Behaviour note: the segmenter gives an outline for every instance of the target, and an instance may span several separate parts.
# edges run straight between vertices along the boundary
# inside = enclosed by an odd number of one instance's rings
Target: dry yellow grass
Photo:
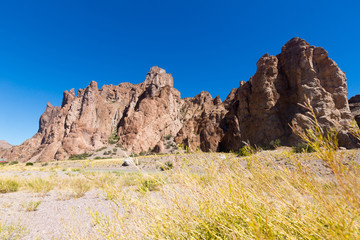
[[[20,239],[24,236],[26,235],[26,231],[24,227],[19,224],[6,225],[1,223],[1,220],[0,223],[0,239]]]
[[[261,152],[241,159],[232,154],[225,160],[219,159],[216,154],[198,154],[199,158],[185,158],[178,168],[164,172],[155,191],[141,191],[137,189],[117,187],[115,183],[106,187],[108,194],[116,197],[112,199],[118,206],[123,206],[126,210],[124,214],[117,213],[115,221],[102,216],[100,212],[91,212],[98,231],[105,239],[360,239],[360,174],[359,163],[349,155],[337,151],[337,131],[323,132],[314,117],[314,128],[305,130],[293,126],[294,131],[308,144],[316,150],[314,154],[295,154],[290,151],[274,152],[275,153]]]
[[[145,238],[156,239],[356,239],[360,238],[359,207],[359,165],[350,164],[345,167],[346,175],[341,176],[341,183],[335,175],[331,177],[321,176],[296,156],[288,152],[264,159],[263,153],[240,159],[235,157],[225,160],[220,160],[212,155],[204,154],[202,159],[186,159],[192,162],[192,167],[177,169],[164,173],[168,183],[159,185],[158,192],[147,192],[145,195],[135,189],[125,189],[110,185],[107,189],[110,195],[117,195],[113,200],[118,206],[126,206],[126,215],[119,214],[115,222],[101,217],[101,213],[93,213],[94,220],[97,224],[99,232],[109,239],[141,239]],[[281,165],[276,162],[279,158],[287,160],[287,167]],[[198,166],[201,171],[194,171],[194,166]]]

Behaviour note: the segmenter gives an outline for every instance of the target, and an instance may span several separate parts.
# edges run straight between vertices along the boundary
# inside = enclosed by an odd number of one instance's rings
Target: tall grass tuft
[[[46,180],[42,178],[37,177],[29,180],[26,183],[26,188],[33,192],[40,193],[46,193],[50,191],[54,188],[54,182],[50,180]]]
[[[1,179],[0,177],[0,193],[7,193],[19,191],[18,190],[20,186],[20,183],[14,179],[6,177],[2,177]]]
[[[338,138],[337,140],[338,132],[336,129],[329,129],[325,131],[323,129],[320,125],[317,118],[315,113],[308,98],[307,97],[305,102],[302,106],[309,111],[312,118],[308,118],[312,123],[312,127],[307,129],[303,129],[297,125],[293,123],[291,127],[294,133],[298,135],[305,143],[307,145],[314,151],[316,156],[331,165],[335,164],[335,160],[337,162],[336,151],[338,148]]]

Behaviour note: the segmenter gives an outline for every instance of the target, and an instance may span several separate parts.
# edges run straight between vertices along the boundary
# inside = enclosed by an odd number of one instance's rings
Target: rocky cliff
[[[206,136],[197,141],[191,142],[191,149],[199,148],[205,151],[211,150],[215,152],[222,133],[218,126],[225,110],[219,98],[212,99],[209,93],[205,92],[199,95],[206,95],[206,101],[201,100],[198,96],[193,99],[181,99],[179,91],[173,88],[173,77],[164,70],[158,67],[152,67],[146,77],[144,82],[139,84],[123,83],[116,86],[112,85],[106,85],[99,89],[96,82],[92,81],[85,89],[79,89],[76,96],[74,89],[64,92],[62,105],[58,107],[48,103],[45,111],[40,118],[38,131],[33,137],[22,144],[14,147],[5,152],[0,152],[0,156],[13,160],[24,161],[36,161],[63,160],[72,155],[96,151],[96,150],[108,145],[110,139],[129,152],[143,152],[151,151],[162,152],[164,148],[164,136],[177,136],[179,132],[189,132]],[[218,116],[217,112],[209,113],[217,119],[206,118],[207,111],[220,107],[223,114]],[[189,134],[181,134],[176,141],[186,143],[190,137]],[[193,118],[195,122],[190,126],[184,124]],[[210,130],[207,123],[215,123]],[[218,128],[218,133],[213,133],[212,128]],[[204,113],[199,115],[201,108]]]
[[[99,89],[96,82],[91,82],[89,86],[75,93],[74,89],[64,92],[63,101],[60,107],[53,106],[49,103],[40,119],[38,132],[30,139],[21,144],[5,151],[0,152],[0,156],[11,160],[26,161],[36,161],[63,160],[74,154],[93,152],[107,145],[117,143],[129,152],[142,152],[146,151],[163,152],[165,148],[165,141],[171,138],[178,144],[193,150],[212,151],[225,150],[237,150],[246,142],[260,146],[266,146],[273,140],[280,139],[283,145],[295,145],[299,140],[291,131],[289,125],[293,122],[305,128],[310,126],[310,122],[307,110],[298,105],[304,102],[305,97],[309,98],[321,125],[325,130],[336,126],[340,132],[339,137],[341,146],[351,147],[353,144],[346,130],[352,118],[347,99],[347,88],[345,75],[324,49],[312,46],[299,38],[294,38],[283,46],[280,54],[276,56],[263,55],[257,63],[257,71],[248,82],[241,82],[239,88],[232,90],[223,103],[219,97],[214,98],[207,92],[202,92],[194,97],[181,99],[179,91],[173,88],[173,77],[163,69],[154,66],[146,76],[145,81],[139,84],[123,83],[116,85],[106,85]]]
[[[299,105],[305,102],[305,97],[309,99],[321,126],[324,130],[336,127],[339,131],[339,141],[342,146],[351,147],[353,144],[346,129],[353,118],[349,109],[347,98],[347,86],[345,74],[339,68],[335,62],[328,57],[328,53],[322,48],[313,46],[299,38],[293,38],[283,46],[280,55],[270,57],[267,53],[258,60],[256,74],[247,82],[242,82],[237,90],[230,110],[223,120],[222,124],[225,134],[220,143],[220,150],[238,149],[246,142],[260,146],[267,146],[271,140],[280,139],[283,145],[295,145],[299,140],[290,129],[289,124],[294,123],[304,128],[311,126],[311,119],[308,111]]]

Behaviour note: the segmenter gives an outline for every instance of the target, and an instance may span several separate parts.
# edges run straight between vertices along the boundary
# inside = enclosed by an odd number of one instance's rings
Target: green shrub
[[[84,160],[91,156],[92,156],[92,154],[86,153],[81,153],[83,154],[71,155],[69,158],[69,160]]]
[[[117,137],[117,132],[115,131],[109,136],[108,143],[111,144],[115,144],[119,141],[120,137],[118,135]]]
[[[27,166],[32,166],[35,165],[31,162],[28,162],[24,165]]]
[[[298,153],[303,153],[305,152],[310,153],[315,151],[313,147],[308,144],[304,143],[300,143],[292,147],[293,151],[293,152]]]
[[[18,164],[18,161],[13,161],[8,164],[10,165],[14,165]]]
[[[270,149],[274,150],[275,149],[281,146],[281,143],[280,139],[278,139],[270,141],[269,145]]]
[[[102,154],[106,155],[110,155],[111,154],[111,150],[105,152]]]
[[[160,176],[153,175],[150,175],[146,176],[142,176],[139,181],[140,181],[139,184],[138,189],[140,192],[159,191],[161,186],[164,185],[164,180],[159,177]]]
[[[163,171],[169,170],[173,168],[173,163],[169,161],[168,161],[162,166],[160,166],[160,170]]]
[[[42,202],[43,201],[31,201],[27,203],[23,203],[22,206],[23,207],[25,211],[30,212],[32,211],[36,211],[38,207]]]
[[[256,151],[256,149],[248,144],[246,144],[241,148],[240,148],[238,152],[238,156],[249,156],[255,153]]]
[[[99,152],[106,149],[108,147],[105,146],[101,148],[96,150],[96,152]]]

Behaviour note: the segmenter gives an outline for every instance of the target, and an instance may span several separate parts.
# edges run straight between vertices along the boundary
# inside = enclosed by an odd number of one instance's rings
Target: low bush
[[[270,141],[269,145],[270,149],[274,150],[279,147],[281,146],[281,142],[280,139],[278,139]]]
[[[112,153],[111,150],[105,152],[102,154],[106,155],[110,155]]]
[[[23,207],[25,211],[29,212],[34,211],[36,211],[39,206],[42,202],[43,201],[31,201],[27,203],[23,203],[22,206]]]
[[[249,156],[255,153],[256,153],[256,149],[248,144],[246,144],[241,148],[240,148],[238,152],[238,156]]]
[[[160,166],[160,170],[163,171],[169,170],[173,168],[173,163],[169,161],[168,161],[162,166]]]
[[[293,151],[293,152],[298,153],[310,153],[315,151],[313,147],[311,145],[304,143],[300,143],[292,147]]]
[[[108,143],[111,144],[115,144],[119,141],[120,137],[118,136],[117,135],[116,131],[115,131],[109,136]]]
[[[161,186],[164,185],[164,181],[160,176],[156,175],[147,175],[143,176],[139,179],[138,190],[143,193],[151,191],[159,191]]]
[[[84,160],[90,157],[91,155],[92,157],[92,154],[86,153],[81,153],[83,154],[71,155],[69,158],[69,160]]]
[[[105,146],[101,148],[96,150],[96,152],[99,152],[106,149],[108,147]]]

